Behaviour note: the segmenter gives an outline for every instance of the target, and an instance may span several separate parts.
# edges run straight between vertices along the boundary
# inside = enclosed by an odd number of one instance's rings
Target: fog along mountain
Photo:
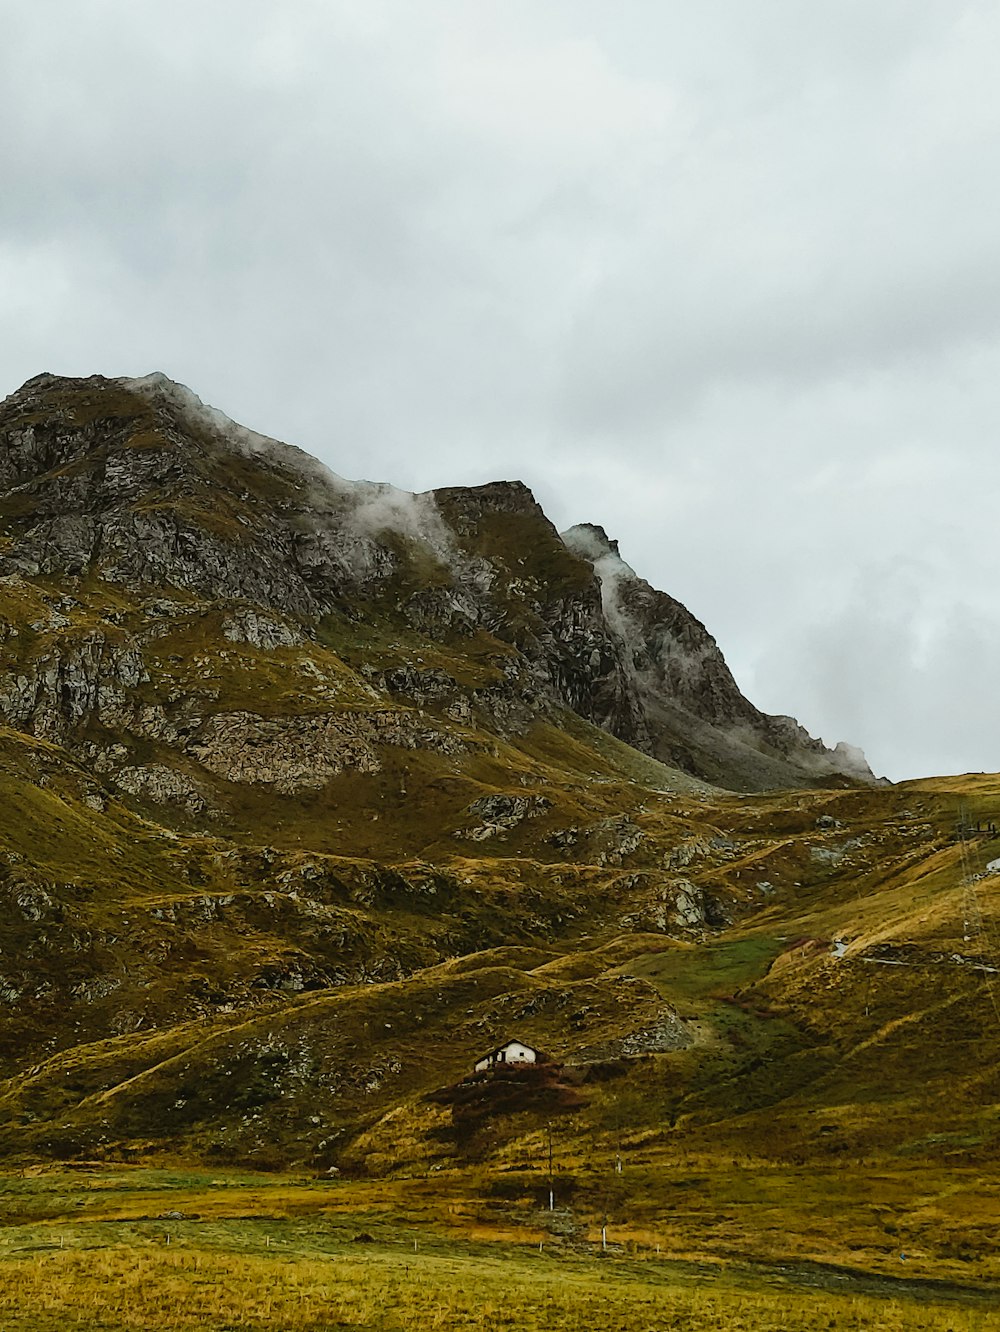
[[[6,576],[96,578],[132,598],[149,623],[126,626],[118,605],[95,607],[101,621],[81,636],[71,617],[47,654],[29,656],[2,706],[12,723],[48,738],[79,744],[86,727],[116,702],[115,720],[137,738],[169,744],[228,778],[271,761],[283,771],[260,776],[287,786],[314,785],[326,772],[373,764],[379,725],[401,730],[394,742],[432,749],[463,747],[462,723],[472,716],[490,729],[509,734],[565,707],[650,756],[727,787],[752,790],[844,776],[872,779],[861,755],[841,745],[832,754],[789,718],[764,716],[742,697],[712,637],[682,605],[635,577],[599,526],[581,525],[559,537],[527,489],[517,481],[409,495],[385,485],[343,481],[300,452],[242,429],[166,378],[70,381],[41,375],[3,404],[0,472],[7,526],[0,568]],[[384,670],[375,652],[351,687],[365,697],[365,708],[337,726],[320,700],[343,707],[344,672],[324,675],[307,656],[302,708],[268,723],[244,708],[228,713],[150,673],[141,641],[162,639],[166,628],[215,611],[224,611],[223,638],[266,648],[335,641],[340,627],[379,620],[407,635],[477,658],[485,678],[465,683],[429,663]],[[433,724],[396,708],[371,722],[374,698],[437,706]],[[186,594],[176,605],[148,595],[168,588]],[[134,756],[101,755],[109,773]]]
[[[602,1164],[617,1153],[643,1163],[629,1181],[629,1206],[663,1218],[676,1172],[696,1160],[726,1192],[734,1158],[760,1174],[762,1199],[781,1169],[872,1162],[909,1197],[908,1173],[919,1162],[922,1202],[893,1203],[896,1232],[949,1264],[963,1245],[959,1204],[984,1218],[975,1251],[991,1253],[1000,1092],[994,995],[998,782],[990,776],[880,786],[855,750],[827,750],[789,719],[764,716],[741,696],[710,634],[681,604],[637,578],[600,527],[583,524],[560,536],[518,481],[414,494],[337,477],[299,451],[239,427],[169,380],[64,379],[40,375],[0,407],[0,1151],[13,1158],[178,1158],[384,1175],[439,1167],[453,1196],[467,1189],[502,1198],[507,1226],[534,1204],[533,1161],[554,1118],[574,1205],[560,1215],[565,1238],[615,1206]],[[786,1249],[878,1264],[886,1239],[865,1171],[851,1172],[847,1199],[806,1226],[791,1214],[766,1221]],[[485,1053],[514,1037],[545,1057],[520,1079],[468,1075]],[[676,1219],[678,1242],[702,1253],[723,1242],[702,1191]],[[727,1212],[726,1246],[759,1242],[744,1194]],[[927,1196],[947,1199],[928,1221]]]

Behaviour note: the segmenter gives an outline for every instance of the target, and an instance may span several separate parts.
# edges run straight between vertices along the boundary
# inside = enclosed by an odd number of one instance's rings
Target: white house
[[[536,1049],[516,1040],[511,1040],[487,1054],[477,1061],[473,1070],[477,1072],[490,1070],[500,1064],[532,1064],[537,1061],[538,1053]]]

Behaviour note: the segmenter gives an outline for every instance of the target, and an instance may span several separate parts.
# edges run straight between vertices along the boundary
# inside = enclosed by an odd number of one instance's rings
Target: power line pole
[[[549,1120],[546,1125],[548,1145],[548,1173],[549,1195],[549,1212],[554,1211],[554,1180],[553,1157],[552,1124]]]

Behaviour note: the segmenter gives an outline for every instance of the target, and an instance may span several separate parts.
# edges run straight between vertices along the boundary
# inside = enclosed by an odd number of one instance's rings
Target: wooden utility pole
[[[553,1154],[552,1127],[550,1120],[546,1125],[547,1132],[548,1152],[548,1173],[549,1195],[549,1212],[554,1211],[554,1187]]]

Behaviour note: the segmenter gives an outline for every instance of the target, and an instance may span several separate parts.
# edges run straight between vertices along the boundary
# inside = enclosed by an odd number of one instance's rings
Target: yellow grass
[[[5,1332],[57,1332],[76,1327],[113,1332],[228,1332],[330,1332],[337,1328],[393,1329],[606,1329],[610,1332],[710,1328],[749,1332],[791,1332],[795,1329],[863,1329],[867,1332],[962,1332],[1000,1326],[997,1316],[980,1310],[831,1293],[740,1288],[724,1275],[679,1282],[657,1270],[657,1265],[600,1260],[564,1262],[536,1255],[432,1257],[378,1253],[363,1257],[310,1258],[267,1253],[255,1256],[180,1249],[147,1250],[118,1246],[100,1250],[51,1252],[11,1256],[0,1265],[0,1320]]]

